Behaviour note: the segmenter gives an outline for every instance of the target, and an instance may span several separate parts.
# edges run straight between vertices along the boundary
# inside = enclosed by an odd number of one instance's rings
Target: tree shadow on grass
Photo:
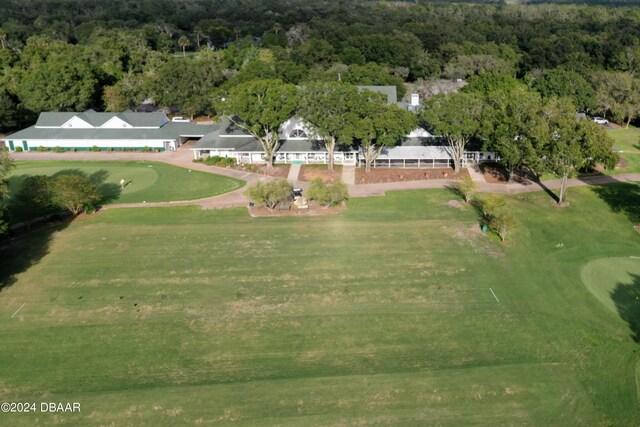
[[[593,191],[604,201],[609,205],[610,209],[614,212],[623,212],[631,222],[636,226],[640,221],[640,184],[634,183],[625,183],[619,182],[617,183],[602,185],[596,185],[592,187]]]
[[[60,176],[73,174],[82,176],[88,179],[91,183],[95,185],[101,196],[100,204],[108,203],[118,199],[120,196],[122,189],[120,185],[115,183],[107,182],[106,181],[109,176],[109,171],[102,169],[96,171],[90,175],[78,169],[64,169],[51,176],[55,179]]]
[[[456,183],[452,181],[446,184],[445,184],[444,188],[454,195],[457,198],[464,201],[465,194],[464,196],[464,194]]]
[[[532,182],[534,182],[557,203],[560,200],[558,195],[552,190],[545,185],[540,179],[539,177],[535,177]]]
[[[620,283],[612,290],[610,295],[621,318],[627,322],[631,330],[631,338],[636,342],[640,342],[640,275],[631,274],[632,280],[631,284]]]
[[[64,229],[70,224],[71,218],[58,215],[54,215],[51,221],[35,231],[30,231],[25,227],[8,232],[0,241],[0,292],[16,283],[18,275],[26,271],[40,262],[42,258],[48,254],[52,238],[55,233]]]

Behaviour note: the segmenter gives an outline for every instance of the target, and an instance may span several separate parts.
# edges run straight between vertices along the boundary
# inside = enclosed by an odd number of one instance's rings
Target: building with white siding
[[[59,147],[64,150],[142,150],[146,149],[162,151],[174,150],[188,139],[201,137],[211,130],[211,126],[204,126],[193,123],[185,123],[171,122],[164,113],[156,112],[144,113],[134,112],[110,113],[88,110],[82,113],[72,112],[42,112],[35,125],[6,136],[0,140],[10,151],[34,151],[42,147],[49,150]]]

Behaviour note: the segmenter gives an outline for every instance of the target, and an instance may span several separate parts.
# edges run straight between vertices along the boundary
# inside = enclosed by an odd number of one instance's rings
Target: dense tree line
[[[40,111],[77,111],[89,108],[111,111],[140,108],[146,101],[187,114],[226,114],[258,138],[268,154],[278,150],[277,129],[283,121],[295,114],[303,116],[322,138],[330,154],[338,142],[360,146],[368,168],[384,146],[392,146],[419,121],[447,140],[455,165],[469,142],[500,153],[509,174],[525,170],[532,175],[551,172],[564,180],[596,162],[612,165],[611,142],[593,122],[575,120],[575,111],[601,114],[626,126],[640,114],[640,10],[634,8],[545,5],[540,6],[355,0],[272,0],[197,0],[167,1],[6,0],[0,7],[0,132],[31,124]],[[391,105],[374,93],[359,93],[352,85],[396,85],[400,97],[405,95],[407,83],[424,83],[435,79],[464,80],[468,83],[460,93],[431,97],[418,116]],[[6,176],[8,163],[0,177]]]
[[[579,111],[602,114],[625,125],[639,115],[638,74],[640,70],[640,9],[546,5],[535,6],[492,4],[442,4],[423,1],[410,2],[307,0],[225,0],[141,1],[107,0],[100,2],[81,0],[8,0],[0,5],[0,131],[29,124],[41,110],[71,111],[89,108],[113,111],[138,108],[145,100],[191,115],[216,113],[216,101],[235,86],[254,80],[278,80],[294,85],[336,81],[364,85],[395,85],[401,98],[406,92],[405,83],[430,81],[434,79],[467,80],[489,73],[515,79],[538,92],[543,98],[568,97]]]

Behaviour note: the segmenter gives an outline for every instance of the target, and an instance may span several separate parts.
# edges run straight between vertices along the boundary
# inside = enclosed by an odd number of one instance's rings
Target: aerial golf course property
[[[251,218],[244,209],[205,211],[192,207],[114,209],[32,234],[1,252],[0,350],[0,389],[5,400],[81,402],[80,414],[0,414],[3,425],[31,425],[65,420],[69,425],[350,425],[466,425],[470,424],[589,425],[636,425],[639,420],[637,388],[640,278],[640,240],[633,218],[639,187],[635,183],[569,190],[570,207],[558,209],[542,191],[508,198],[518,229],[504,242],[480,231],[477,214],[470,206],[456,207],[449,202],[456,197],[447,190],[408,191],[349,201],[346,213],[316,218]]]

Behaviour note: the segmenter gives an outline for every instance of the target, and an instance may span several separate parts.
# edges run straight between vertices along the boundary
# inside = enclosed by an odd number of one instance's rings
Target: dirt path
[[[258,174],[230,169],[214,167],[199,163],[193,163],[191,150],[182,149],[175,152],[153,153],[127,152],[105,152],[31,153],[10,153],[15,160],[69,160],[110,161],[114,160],[139,161],[159,161],[183,168],[218,174],[235,178],[245,181],[250,184],[260,180],[269,180],[274,178]],[[135,207],[178,206],[195,205],[207,209],[247,206],[249,200],[243,195],[244,187],[232,192],[203,199],[171,202],[116,204],[105,206],[104,209]],[[370,184],[348,185],[350,197],[359,197],[382,196],[388,191],[441,188],[445,188],[451,185],[453,181],[449,180],[426,180],[422,181],[412,181]],[[548,180],[540,184],[532,182],[503,184],[495,184],[484,182],[477,182],[479,191],[507,194],[513,194],[536,191],[549,190],[556,190],[560,188],[560,180]],[[589,185],[600,185],[613,183],[634,182],[640,182],[640,173],[630,173],[611,176],[597,176],[569,179],[567,183],[567,187],[577,187]]]

